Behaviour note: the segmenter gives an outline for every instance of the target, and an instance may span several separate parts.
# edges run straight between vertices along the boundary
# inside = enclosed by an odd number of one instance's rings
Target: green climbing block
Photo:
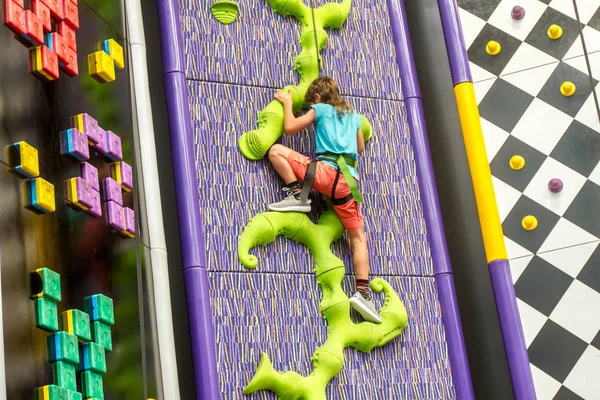
[[[100,321],[94,321],[92,324],[92,341],[100,345],[104,348],[106,352],[112,352],[112,343],[111,326],[104,323]]]
[[[73,309],[65,311],[60,314],[60,323],[61,329],[78,337],[79,341],[86,342],[91,340],[90,318],[88,314],[80,310]]]
[[[106,368],[105,353],[104,348],[100,345],[93,342],[88,342],[80,346],[80,358],[79,369],[83,371],[90,370],[99,374],[106,374]]]
[[[87,399],[94,398],[100,399],[104,399],[103,384],[102,375],[95,373],[92,371],[85,371],[81,373],[81,380],[83,396]]]
[[[56,362],[52,364],[53,377],[55,384],[63,388],[72,391],[77,391],[76,374],[76,369],[75,365],[64,362]]]
[[[29,273],[29,295],[30,299],[45,298],[57,302],[61,302],[61,294],[60,275],[46,267],[43,267]]]
[[[83,400],[83,396],[80,392],[69,390],[67,390],[67,400]]]
[[[105,295],[100,294],[96,294],[85,298],[85,305],[86,311],[89,315],[91,321],[100,321],[110,325],[114,325],[114,315],[113,300]]]
[[[34,389],[34,400],[68,400],[67,394],[67,390],[56,385],[48,385]]]
[[[38,298],[34,300],[35,318],[35,325],[39,328],[49,332],[54,332],[58,330],[58,319],[57,304],[45,298]]]
[[[62,361],[78,366],[79,360],[78,341],[77,337],[67,332],[59,331],[47,336],[47,343],[48,361],[52,363]]]

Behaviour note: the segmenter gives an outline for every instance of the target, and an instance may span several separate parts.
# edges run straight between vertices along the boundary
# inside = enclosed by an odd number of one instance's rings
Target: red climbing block
[[[43,26],[41,20],[35,13],[30,10],[26,10],[24,14],[25,16],[25,31],[22,36],[25,41],[30,43],[35,46],[44,44]]]
[[[59,75],[58,59],[55,53],[45,46],[37,46],[37,47],[30,49],[30,72],[37,76],[39,78],[51,81],[52,80],[58,79]]]
[[[57,21],[62,21],[64,17],[62,0],[42,0],[47,6],[49,8],[52,18],[56,20]]]
[[[60,67],[68,62],[67,57],[67,50],[68,46],[65,43],[62,37],[57,32],[53,32],[53,33],[46,35],[45,42],[46,46],[48,46],[57,56]]]
[[[6,0],[3,2],[4,14],[4,24],[12,30],[15,34],[20,35],[24,34],[25,30],[24,14],[24,10],[22,6],[22,0],[20,5],[17,1],[10,0]]]
[[[75,29],[74,31],[64,20],[58,23],[57,27],[58,32],[63,38],[68,47],[77,52]]]
[[[51,17],[49,8],[40,0],[31,0],[31,6],[32,10],[40,19],[42,23],[43,29],[45,33],[51,32],[52,28],[51,23]]]
[[[68,75],[73,77],[78,75],[78,64],[77,53],[72,49],[67,47],[65,51],[67,62],[63,65],[61,67]]]
[[[79,29],[78,6],[70,0],[61,0],[63,3],[64,21],[69,24],[69,26],[75,30]]]

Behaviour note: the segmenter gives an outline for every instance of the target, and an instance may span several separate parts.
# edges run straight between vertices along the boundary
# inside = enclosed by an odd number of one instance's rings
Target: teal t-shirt
[[[316,155],[327,153],[341,154],[352,157],[356,159],[358,154],[357,133],[360,128],[362,120],[362,116],[356,113],[348,113],[344,114],[340,117],[335,107],[328,104],[318,103],[311,106],[316,112]],[[356,170],[353,166],[348,165],[350,172],[355,179],[358,179],[358,174]],[[336,168],[337,164],[326,161],[322,161]]]

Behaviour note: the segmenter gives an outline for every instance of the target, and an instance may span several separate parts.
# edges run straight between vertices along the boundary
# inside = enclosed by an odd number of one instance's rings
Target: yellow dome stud
[[[548,28],[547,32],[550,39],[555,40],[559,39],[562,35],[563,34],[563,30],[559,25],[553,24]]]
[[[563,96],[568,97],[569,97],[575,94],[576,90],[576,86],[573,82],[567,81],[565,81],[560,87],[560,91]]]
[[[538,224],[538,222],[537,218],[531,215],[528,215],[522,219],[522,226],[525,230],[530,231],[531,231],[537,228]]]
[[[500,53],[501,49],[501,45],[496,41],[489,41],[487,45],[486,46],[486,51],[489,55],[494,56]]]
[[[518,155],[514,155],[516,156],[511,157],[509,164],[512,169],[517,171],[523,169],[525,165],[525,160],[522,156]]]

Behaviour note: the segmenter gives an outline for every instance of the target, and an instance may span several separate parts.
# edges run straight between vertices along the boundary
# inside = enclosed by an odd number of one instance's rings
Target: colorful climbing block
[[[113,201],[109,201],[104,203],[103,208],[103,214],[105,218],[106,223],[114,229],[119,232],[121,232],[125,229],[123,215],[123,211],[122,207]]]
[[[82,371],[92,371],[99,374],[106,374],[106,366],[105,353],[104,348],[100,345],[93,342],[87,342],[80,346],[80,358],[79,369]]]
[[[96,295],[89,296],[84,299],[86,312],[90,315],[90,321],[100,321],[106,324],[110,325],[114,325],[114,308],[112,299],[102,294],[94,294]]]
[[[96,152],[103,157],[106,152],[106,135],[105,130],[98,126],[97,131],[97,136],[99,140],[98,141],[93,147]]]
[[[60,387],[72,391],[77,391],[76,372],[76,366],[72,364],[65,362],[60,362],[60,361],[52,364],[53,377],[54,383]]]
[[[132,238],[135,237],[136,228],[135,225],[135,216],[134,212],[131,208],[125,207],[123,210],[123,214],[125,229],[121,232],[124,236]]]
[[[45,298],[48,300],[55,302],[60,302],[62,299],[61,292],[60,275],[56,272],[46,267],[43,267],[29,273],[29,298],[33,300],[40,298]]]
[[[25,208],[30,210],[39,214],[44,214],[54,212],[56,208],[54,190],[54,185],[40,177],[24,182]]]
[[[89,75],[93,78],[100,83],[105,83],[114,81],[116,79],[115,66],[114,62],[106,52],[102,51],[97,51],[88,55],[88,67]]]
[[[67,53],[66,55],[67,46],[62,37],[57,32],[53,32],[44,36],[44,41],[45,45],[53,52],[56,54],[58,61],[59,66],[63,66],[67,61]]]
[[[77,54],[76,51],[67,46],[65,51],[65,55],[66,61],[63,65],[61,65],[62,70],[66,72],[69,76],[73,77],[79,74]],[[64,43],[64,38],[63,41]]]
[[[100,189],[99,184],[98,169],[91,164],[87,162],[82,162],[79,166],[80,173],[80,177],[91,185],[92,189],[99,191]]]
[[[78,6],[70,0],[64,0],[63,3],[64,20],[72,29],[77,30],[79,29],[79,25]]]
[[[9,171],[22,178],[35,178],[39,176],[39,161],[37,149],[24,141],[20,141],[5,147],[6,160],[9,165]]]
[[[48,7],[50,11],[52,18],[56,20],[57,21],[62,21],[63,19],[63,9],[62,0],[43,0],[44,2]]]
[[[65,183],[67,198],[76,208],[81,210],[86,211],[93,205],[93,199],[92,195],[93,189],[89,183],[84,180],[81,177],[69,178]]]
[[[118,182],[111,178],[105,178],[102,182],[103,201],[106,202],[112,201],[116,203],[121,206],[123,205],[121,186]]]
[[[34,400],[67,400],[67,391],[63,388],[56,385],[48,385],[34,389]]]
[[[42,45],[44,43],[43,26],[41,19],[31,10],[26,10],[24,13],[24,32],[21,37],[25,40],[25,42],[34,46]]]
[[[77,391],[67,390],[67,400],[83,400],[83,395]],[[89,400],[88,398],[87,400]]]
[[[59,78],[59,68],[57,55],[46,46],[42,45],[43,46],[37,46],[29,50],[30,72],[39,78],[51,81]]]
[[[76,336],[64,331],[60,331],[51,334],[46,337],[46,343],[48,355],[48,361],[52,363],[62,361],[75,365],[79,365],[78,340]]]
[[[87,135],[89,145],[93,146],[99,143],[101,139],[100,134],[98,131],[99,127],[97,121],[87,113],[83,113],[77,115],[72,118],[73,126],[75,128]]]
[[[38,298],[34,300],[34,304],[35,324],[36,327],[49,332],[56,332],[59,326],[58,319],[57,304],[48,299],[42,298]]]
[[[106,145],[106,150],[105,157],[111,161],[118,161],[122,160],[122,148],[121,139],[118,135],[111,131],[107,130],[105,135]]]
[[[89,209],[84,211],[87,213],[87,214],[96,218],[100,218],[102,215],[102,206],[100,192],[95,190],[92,190],[91,195],[92,201],[92,205]]]
[[[133,189],[133,175],[131,166],[124,161],[120,161],[110,165],[110,169],[112,178],[116,181],[120,183],[123,191],[128,192]]]
[[[83,396],[87,399],[93,398],[100,399],[104,399],[103,383],[102,379],[102,375],[96,373],[92,371],[85,371],[81,373],[81,381]]]
[[[30,0],[31,9],[40,19],[42,23],[43,31],[47,33],[51,32],[52,28],[50,11],[46,4],[43,3],[42,0]]]
[[[120,69],[124,68],[124,54],[122,46],[117,42],[113,39],[109,39],[103,41],[98,44],[98,50],[101,50],[108,54],[113,61],[116,67]]]
[[[25,18],[23,6],[12,0],[3,0],[4,18],[4,24],[12,30],[16,35],[20,36],[25,33]]]
[[[60,314],[59,321],[61,330],[65,331],[73,335],[77,336],[80,342],[87,342],[91,340],[91,330],[89,314],[77,309],[73,309],[61,312]]]
[[[63,37],[66,43],[69,48],[76,52],[77,51],[76,36],[75,30],[65,21],[61,20],[57,25],[57,30],[59,34]]]
[[[61,154],[65,155],[69,155],[80,161],[88,160],[90,156],[87,136],[76,128],[72,128],[61,132]]]
[[[103,347],[107,353],[112,351],[112,340],[111,329],[110,325],[104,323],[100,321],[94,321],[91,326],[92,328],[92,341],[97,344]]]

